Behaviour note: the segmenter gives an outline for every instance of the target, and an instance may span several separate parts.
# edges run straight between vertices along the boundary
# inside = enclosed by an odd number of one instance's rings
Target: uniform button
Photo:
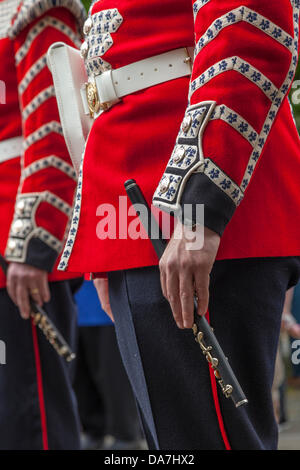
[[[16,246],[17,246],[15,241],[11,239],[8,242],[7,249],[8,250],[6,250],[8,254],[12,254],[13,252],[16,248]]]
[[[175,163],[179,163],[185,156],[185,149],[182,145],[181,147],[177,148],[174,155],[173,159]]]
[[[85,22],[83,27],[83,31],[86,36],[90,31],[93,25],[92,19],[89,17]]]
[[[24,224],[22,220],[18,219],[13,223],[12,228],[13,233],[18,234],[23,228]]]
[[[21,200],[17,202],[16,209],[18,214],[20,215],[24,214],[25,210],[25,201],[23,200]]]
[[[85,41],[84,41],[81,46],[80,49],[80,54],[83,59],[85,59],[87,55],[89,47],[88,48],[88,43]]]
[[[168,189],[170,184],[170,180],[168,176],[164,176],[161,181],[159,186],[159,190],[161,194],[162,194],[166,193]]]
[[[192,117],[190,115],[186,115],[182,123],[182,129],[184,133],[187,133],[191,126],[192,122]]]

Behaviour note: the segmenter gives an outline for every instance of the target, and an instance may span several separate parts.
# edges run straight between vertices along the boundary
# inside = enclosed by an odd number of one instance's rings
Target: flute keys
[[[66,346],[62,346],[60,350],[60,354],[63,355],[65,355],[68,351],[67,347]]]
[[[213,369],[217,368],[217,367],[219,363],[218,359],[213,357],[210,358],[212,359],[208,362],[210,362]]]
[[[226,398],[229,398],[231,395],[233,391],[233,387],[230,385],[226,385],[224,389],[223,388],[223,392]]]
[[[69,354],[66,358],[67,362],[70,362],[75,359],[76,356],[75,353],[73,353]]]
[[[226,398],[230,398],[233,391],[233,387],[229,384],[225,384],[218,369],[219,361],[218,359],[212,356],[211,352],[213,348],[210,346],[206,346],[204,339],[204,333],[198,330],[197,326],[194,322],[192,329],[195,337],[195,341],[199,344],[203,354],[213,370],[218,383],[221,388],[222,392]]]

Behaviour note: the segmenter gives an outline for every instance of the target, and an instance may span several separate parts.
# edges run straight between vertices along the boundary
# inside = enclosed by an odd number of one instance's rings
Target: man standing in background
[[[46,303],[45,310],[71,346],[75,346],[76,322],[76,309],[69,280],[75,276],[62,274],[56,271],[57,258],[61,249],[72,208],[76,179],[62,134],[51,75],[46,65],[46,53],[52,42],[63,41],[74,47],[80,46],[80,31],[85,15],[83,7],[79,0],[66,1],[44,0],[0,0],[0,78],[6,83],[6,103],[1,105],[0,122],[0,178],[1,184],[0,207],[1,214],[0,249],[2,254],[6,245],[6,258],[10,263],[7,279],[0,272],[0,328],[1,338],[6,344],[6,365],[0,367],[0,449],[79,449],[79,423],[75,397],[72,387],[72,366],[60,357],[29,318],[30,314],[29,296],[39,305]]]
[[[86,36],[81,51],[93,86],[86,98],[94,114],[94,122],[88,138],[80,171],[76,206],[67,245],[60,263],[61,270],[93,272],[100,280],[103,305],[107,304],[108,286],[120,350],[142,413],[143,424],[150,448],[169,449],[276,449],[278,433],[273,410],[271,390],[285,291],[298,281],[300,270],[300,202],[299,198],[300,144],[287,97],[297,67],[300,0],[260,1],[172,0],[103,0],[94,2],[84,29]],[[110,204],[115,208],[118,221],[127,215],[119,203],[119,197],[125,193],[122,185],[130,178],[135,178],[142,187],[147,201],[179,217],[178,224],[188,225],[182,238],[172,236],[158,268],[158,261],[149,240],[127,236],[98,238],[95,228],[103,205]],[[192,338],[195,290],[198,298],[198,315],[205,315],[209,305],[209,320],[249,400],[247,406],[236,410],[230,401],[217,396],[214,379]],[[203,249],[191,250],[187,248],[194,230],[202,229],[205,224]],[[193,68],[177,74],[171,73],[189,63],[188,49],[195,46]],[[193,208],[192,214],[181,214],[180,209],[186,204]],[[197,205],[204,205],[204,220],[197,217]],[[101,280],[106,271],[109,279]]]
[[[87,449],[116,450],[138,450],[144,448],[138,415],[135,400],[121,358],[116,339],[115,328],[110,319],[102,309],[100,305],[96,290],[92,281],[85,281],[75,297],[78,308],[78,344],[74,387],[77,398],[79,412],[83,429],[82,442],[82,448]]]

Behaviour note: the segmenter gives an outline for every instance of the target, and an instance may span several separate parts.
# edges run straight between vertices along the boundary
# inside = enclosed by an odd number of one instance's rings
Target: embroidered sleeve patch
[[[202,148],[202,137],[206,126],[212,114],[216,104],[214,101],[207,101],[188,107],[179,132],[174,150],[168,163],[164,174],[154,194],[153,203],[156,207],[161,207],[165,210],[176,212],[180,209],[180,199],[186,183],[191,174],[196,171],[203,172],[205,167],[205,160]]]

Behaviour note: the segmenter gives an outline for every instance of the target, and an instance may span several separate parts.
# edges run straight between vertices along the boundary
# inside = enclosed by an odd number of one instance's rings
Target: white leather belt
[[[2,141],[0,143],[0,163],[2,163],[6,161],[20,156],[23,152],[23,137],[19,136],[20,137],[16,137]]]
[[[91,114],[95,119],[102,112],[108,109],[123,97],[141,90],[167,81],[186,76],[191,74],[191,67],[193,48],[180,48],[136,62],[131,64],[114,70],[110,70],[94,77],[94,81],[86,83],[81,90],[85,114]]]

